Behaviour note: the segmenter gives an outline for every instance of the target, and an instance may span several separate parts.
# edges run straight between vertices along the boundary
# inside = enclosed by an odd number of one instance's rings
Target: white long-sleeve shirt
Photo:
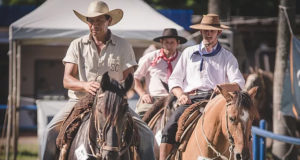
[[[245,83],[245,81],[239,69],[237,60],[232,53],[222,47],[221,47],[219,52],[213,56],[203,56],[203,54],[212,54],[206,52],[204,45],[201,42],[199,48],[199,44],[186,48],[183,52],[169,79],[168,83],[170,91],[175,87],[180,87],[184,92],[188,92],[192,91],[196,89],[206,91],[213,89],[219,84],[232,83],[237,82],[243,90]],[[217,44],[213,49],[213,51],[217,49]],[[200,52],[196,53],[199,49],[200,47]],[[201,60],[202,62],[202,69],[201,66]]]

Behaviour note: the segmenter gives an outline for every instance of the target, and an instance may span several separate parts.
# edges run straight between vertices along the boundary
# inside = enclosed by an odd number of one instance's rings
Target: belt
[[[186,93],[190,95],[195,95],[208,94],[212,94],[213,90],[203,91],[198,89],[194,89],[196,90],[193,90],[189,92]]]

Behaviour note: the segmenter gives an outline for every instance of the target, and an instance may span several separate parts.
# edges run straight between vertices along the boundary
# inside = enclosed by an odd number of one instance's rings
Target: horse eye
[[[232,122],[236,121],[235,120],[235,118],[233,117],[229,117],[229,120]]]

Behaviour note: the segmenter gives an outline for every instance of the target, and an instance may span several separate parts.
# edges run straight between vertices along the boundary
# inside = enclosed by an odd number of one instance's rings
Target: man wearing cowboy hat
[[[209,99],[213,90],[216,88],[216,85],[227,83],[238,84],[239,88],[244,88],[245,81],[239,69],[237,60],[232,53],[222,47],[218,41],[218,37],[222,32],[223,29],[229,29],[229,27],[220,24],[219,16],[215,14],[208,14],[203,16],[200,24],[189,26],[191,28],[200,30],[203,39],[200,44],[189,47],[184,50],[180,58],[169,79],[168,83],[170,90],[177,98],[180,105],[170,118],[162,132],[162,139],[160,147],[160,159],[165,159],[170,152],[175,142],[175,136],[177,129],[177,121],[186,108],[191,104],[205,99]]]
[[[146,54],[139,60],[139,64],[137,69],[134,74],[135,86],[134,88],[140,97],[140,99],[136,108],[136,112],[142,117],[147,110],[151,107],[155,100],[159,99],[160,97],[168,95],[168,91],[164,87],[161,81],[167,83],[168,79],[180,56],[180,52],[177,49],[178,45],[186,42],[187,41],[184,37],[178,36],[177,30],[173,28],[165,28],[162,35],[153,40],[161,43],[162,48]],[[142,78],[145,78],[145,84],[146,88],[143,87],[141,81]]]
[[[135,65],[137,65],[132,47],[127,41],[113,34],[108,28],[109,27],[119,22],[123,16],[123,11],[120,9],[109,10],[107,4],[101,1],[96,0],[91,2],[88,7],[88,11],[86,14],[82,14],[74,10],[75,15],[82,21],[88,25],[90,31],[89,35],[83,36],[72,41],[63,60],[65,67],[63,82],[64,86],[68,91],[69,100],[65,107],[60,110],[54,117],[48,125],[45,131],[41,153],[42,159],[55,159],[56,153],[56,147],[55,140],[58,134],[61,123],[66,119],[79,99],[88,93],[95,95],[100,86],[99,82],[95,79],[108,71],[110,77],[120,81],[126,78],[129,73],[133,73]],[[146,137],[148,138],[140,142],[140,156],[146,158],[154,159],[153,144],[153,135],[150,129],[140,120],[135,112],[129,109],[133,116],[139,130],[140,137]]]

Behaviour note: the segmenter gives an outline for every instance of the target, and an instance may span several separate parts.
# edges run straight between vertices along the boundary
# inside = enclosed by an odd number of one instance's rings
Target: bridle
[[[96,158],[97,159],[103,159],[102,155],[103,151],[106,151],[117,152],[120,158],[126,152],[133,143],[134,139],[133,119],[130,114],[126,112],[125,116],[126,121],[123,121],[122,127],[123,126],[125,127],[124,128],[121,132],[118,128],[117,130],[116,128],[117,136],[120,137],[121,135],[121,142],[117,143],[119,144],[117,147],[109,146],[106,141],[107,137],[106,138],[106,134],[110,126],[108,118],[105,122],[103,126],[101,126],[100,122],[97,120],[95,120],[94,127],[97,133],[96,143],[95,147],[100,151],[96,153],[95,152],[91,144],[91,140],[90,133],[88,138],[89,142],[89,146],[92,153],[92,156]],[[122,106],[128,105],[127,98],[126,96],[123,96],[123,99]],[[98,92],[97,91],[96,98],[94,101],[93,108],[98,102]],[[125,140],[125,138],[126,134],[131,135],[129,140],[127,144]],[[118,137],[118,141],[119,141],[119,138]]]
[[[225,152],[221,153],[218,151],[217,150],[208,139],[204,132],[203,125],[204,123],[205,111],[203,112],[202,119],[202,124],[201,128],[202,134],[207,144],[207,145],[217,156],[211,159],[215,159],[219,157],[224,160],[231,160],[233,152],[234,146],[235,148],[234,141],[233,137],[229,130],[228,125],[228,106],[232,105],[232,101],[228,101],[230,102],[226,102],[226,128],[228,136],[228,140],[230,144],[229,148],[228,149],[230,153],[229,159],[225,156],[224,155]],[[198,138],[197,140],[196,138],[197,142],[198,146],[201,153],[201,150],[198,143]],[[196,137],[197,138],[197,134],[195,134]],[[197,133],[197,129],[195,129],[196,131]]]

